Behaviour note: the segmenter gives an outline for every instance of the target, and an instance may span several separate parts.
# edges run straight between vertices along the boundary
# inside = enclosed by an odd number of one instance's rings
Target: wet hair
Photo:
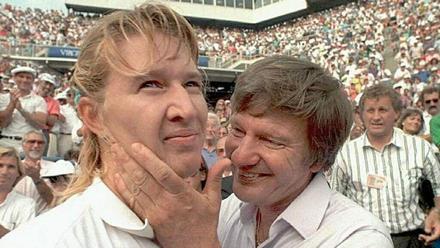
[[[293,57],[277,55],[265,58],[253,64],[237,78],[235,89],[231,99],[232,114],[244,111],[258,112],[262,114],[268,111],[278,110],[290,115],[307,121],[307,134],[311,159],[310,164],[321,163],[327,170],[334,162],[338,151],[348,137],[353,121],[351,105],[347,98],[341,83],[319,66],[313,63]]]

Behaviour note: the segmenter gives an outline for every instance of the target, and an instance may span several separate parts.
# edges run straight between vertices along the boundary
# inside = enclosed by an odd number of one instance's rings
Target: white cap
[[[46,168],[45,169],[41,175],[42,178],[49,177],[51,177],[63,175],[74,174],[75,170],[74,167],[71,162],[64,160],[59,160],[54,163],[47,164]]]
[[[11,71],[11,72],[13,76],[18,73],[24,72],[25,73],[29,73],[33,75],[34,78],[36,76],[36,72],[33,68],[25,66],[19,66],[17,67]]]
[[[404,84],[401,82],[397,83],[396,82],[393,86],[393,89],[400,88],[398,87],[403,88],[404,88]]]
[[[55,97],[56,100],[63,99],[67,99],[67,95],[66,91],[65,91],[58,93]]]
[[[54,77],[51,75],[47,73],[44,73],[39,76],[39,80],[51,83],[53,85],[54,85],[56,88],[57,84]]]

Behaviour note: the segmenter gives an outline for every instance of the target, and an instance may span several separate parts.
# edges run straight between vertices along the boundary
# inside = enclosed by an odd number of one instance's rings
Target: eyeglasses
[[[56,183],[62,180],[67,182],[68,180],[66,176],[64,175],[61,175],[57,176],[47,177],[52,184]]]
[[[425,104],[430,104],[431,102],[436,103],[438,103],[439,99],[432,99],[428,100],[425,100]]]
[[[41,145],[45,144],[45,141],[39,140],[26,140],[25,143],[29,144],[33,144],[31,145],[36,144]]]

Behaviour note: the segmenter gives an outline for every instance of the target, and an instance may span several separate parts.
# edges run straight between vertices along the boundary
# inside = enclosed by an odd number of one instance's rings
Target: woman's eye
[[[202,82],[194,81],[189,81],[185,83],[185,86],[188,87],[194,87],[201,88],[202,86]]]
[[[146,81],[141,84],[140,88],[162,88],[162,84],[158,81],[154,80],[149,80],[151,81]]]

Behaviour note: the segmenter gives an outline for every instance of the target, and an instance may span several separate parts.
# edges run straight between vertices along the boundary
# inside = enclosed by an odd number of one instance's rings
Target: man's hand
[[[40,177],[40,171],[41,169],[40,160],[34,163],[30,161],[26,161],[26,159],[23,163],[24,167],[24,171],[27,176],[31,177],[33,181],[37,181],[41,180]]]
[[[10,103],[14,105],[15,107],[18,101],[19,103],[19,98],[21,97],[21,93],[17,90],[15,90],[11,92],[10,95]]]
[[[428,215],[425,220],[425,226],[424,231],[428,234],[423,234],[419,235],[419,240],[420,240],[424,241],[425,245],[429,245],[430,244],[434,241],[440,238],[440,209],[438,208],[434,208],[432,209],[431,209]]]
[[[154,230],[156,238],[161,247],[219,247],[217,232],[218,219],[221,200],[221,180],[223,171],[231,162],[227,159],[221,160],[210,170],[204,191],[200,193],[195,190],[180,177],[166,164],[162,161],[150,150],[140,143],[132,145],[128,155],[123,148],[116,144],[111,147],[117,165],[120,169],[120,173],[115,175],[114,180],[117,188],[117,192],[131,209],[143,220],[147,219]]]
[[[10,232],[10,230],[6,228],[2,225],[0,223],[0,238],[1,238],[9,232]]]

